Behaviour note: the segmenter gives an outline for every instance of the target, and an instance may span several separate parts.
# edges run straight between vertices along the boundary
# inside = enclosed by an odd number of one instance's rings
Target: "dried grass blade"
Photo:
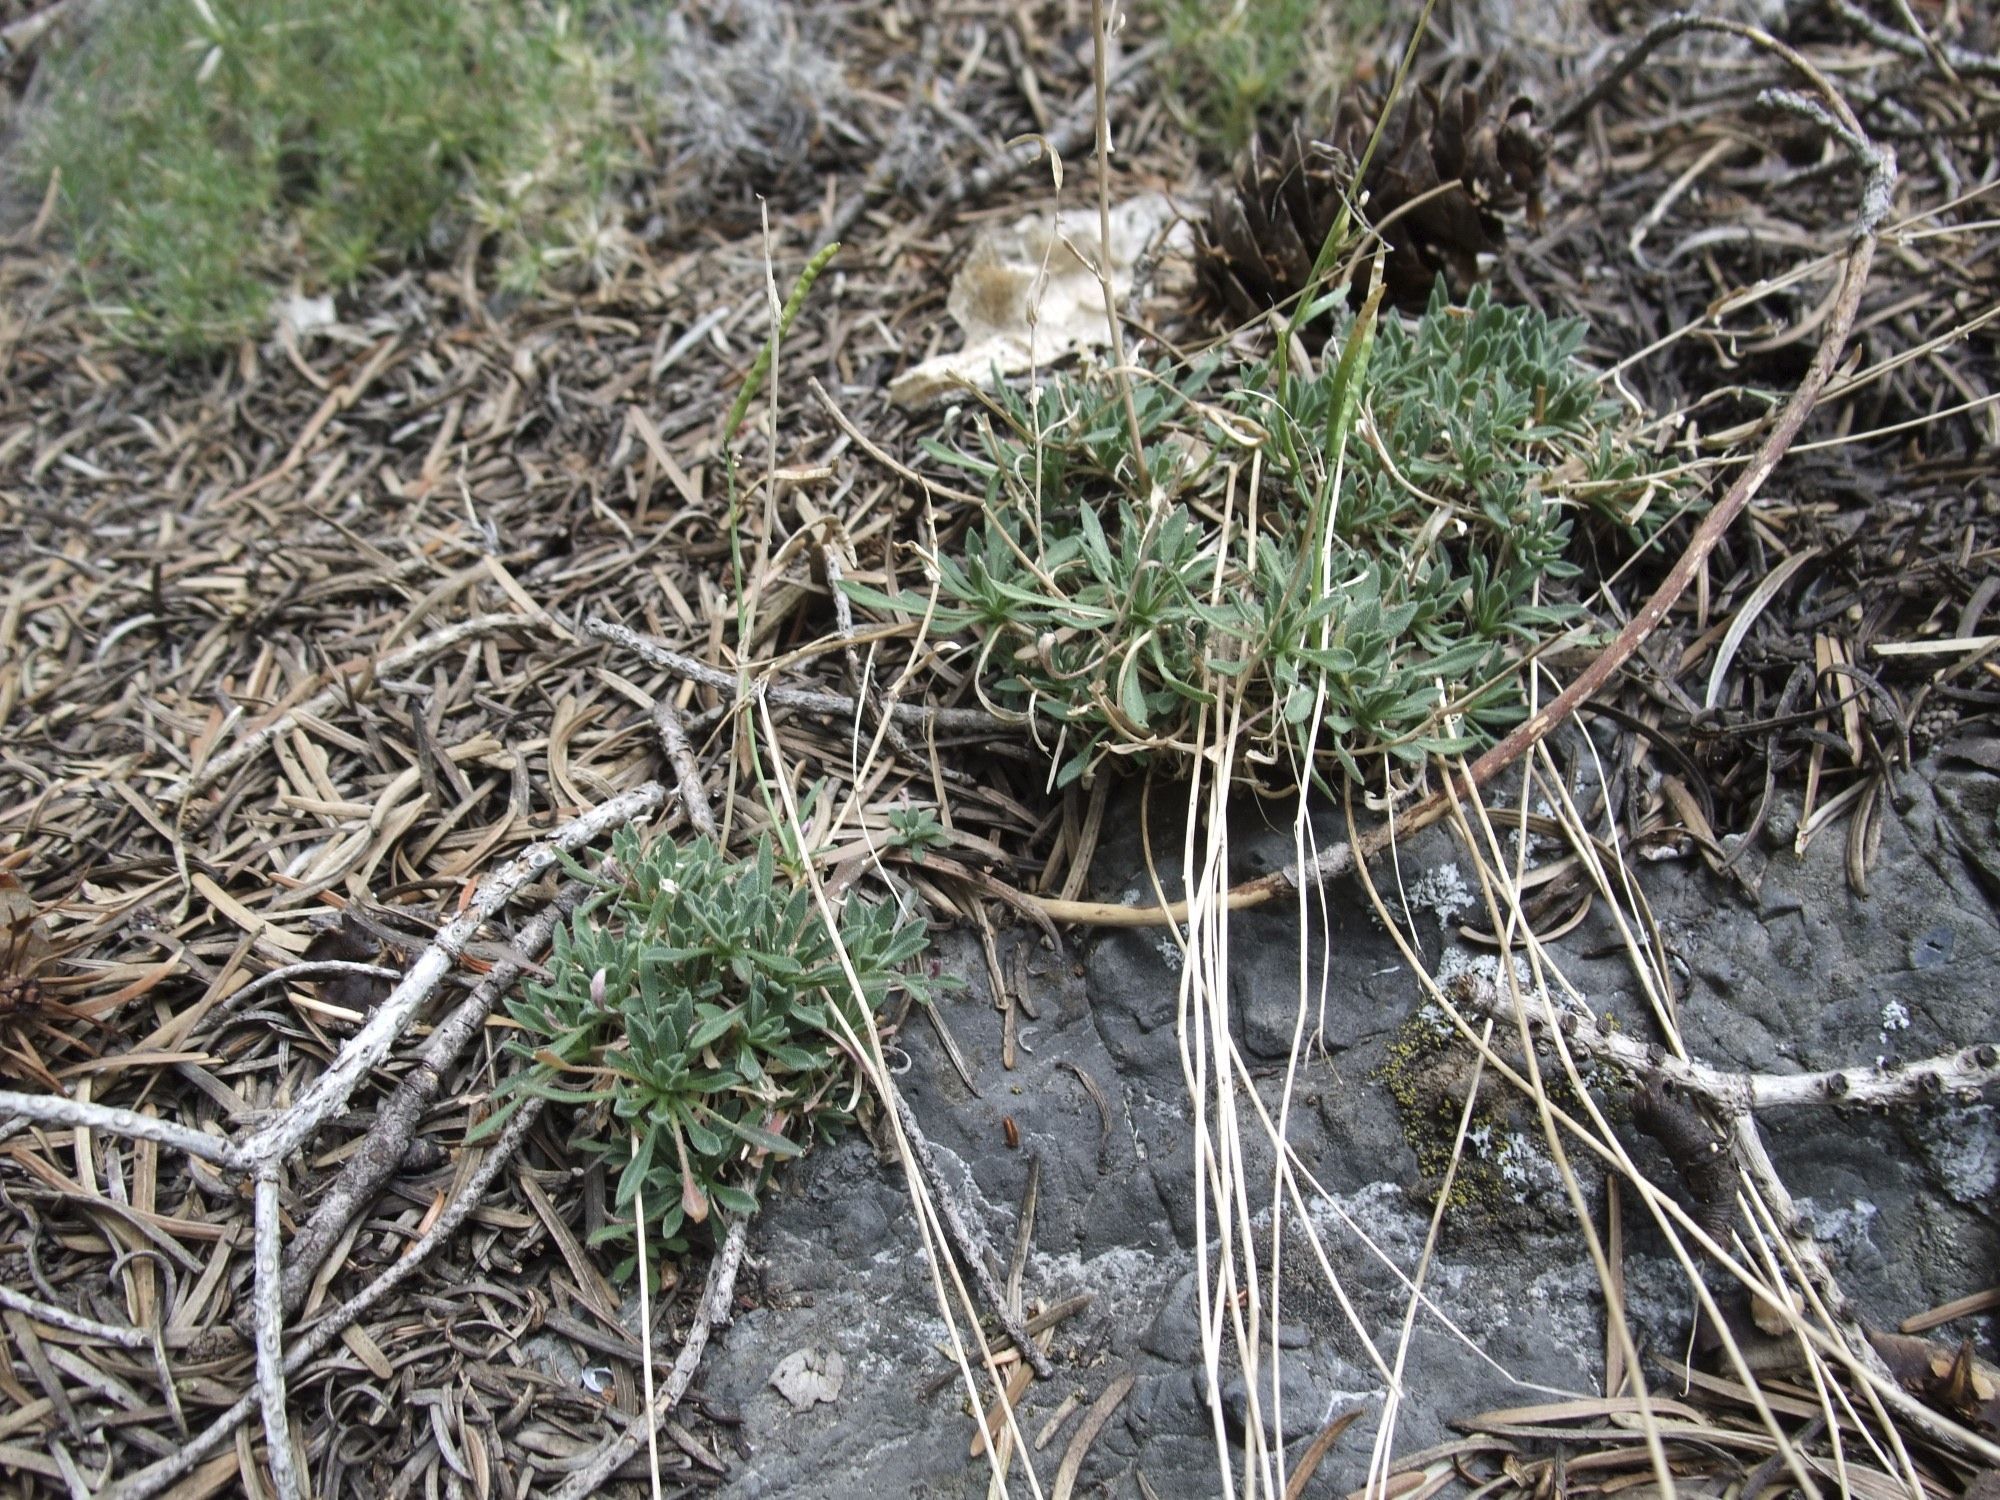
[[[1098,1433],[1135,1385],[1137,1377],[1129,1370],[1114,1377],[1089,1408],[1067,1447],[1050,1492],[1050,1500],[1069,1500],[1086,1457]]]
[[[1287,1480],[1284,1500],[1298,1500],[1332,1447],[1344,1433],[1366,1410],[1365,1405],[1357,1404],[1336,1415],[1323,1426],[1300,1455]]]
[[[1703,707],[1714,710],[1720,703],[1724,682],[1744,639],[1761,614],[1800,570],[1819,555],[1819,547],[1811,546],[1791,555],[1760,580],[1725,632],[1710,672]]]

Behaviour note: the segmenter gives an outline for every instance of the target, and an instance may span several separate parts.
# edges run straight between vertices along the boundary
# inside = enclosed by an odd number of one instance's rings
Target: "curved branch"
[[[282,1373],[292,1376],[336,1341],[342,1333],[427,1262],[429,1255],[454,1235],[461,1224],[481,1203],[494,1177],[512,1157],[540,1115],[544,1101],[530,1097],[516,1113],[472,1174],[429,1230],[361,1292],[307,1327],[283,1357]],[[215,1454],[259,1407],[259,1388],[254,1386],[202,1430],[169,1455],[99,1491],[98,1500],[149,1500]]]
[[[482,882],[465,912],[441,929],[392,993],[344,1045],[331,1064],[284,1113],[240,1145],[240,1161],[277,1160],[303,1145],[330,1115],[343,1106],[360,1079],[382,1061],[416,1013],[452,969],[467,943],[519,890],[556,864],[560,855],[581,848],[605,832],[656,810],[666,798],[663,786],[650,782],[602,803],[571,821],[547,840],[530,846],[494,875]]]

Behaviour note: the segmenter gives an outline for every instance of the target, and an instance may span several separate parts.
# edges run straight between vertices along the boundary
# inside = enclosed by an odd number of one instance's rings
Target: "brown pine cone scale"
[[[1502,105],[1490,79],[1486,84],[1421,89],[1393,105],[1361,183],[1365,196],[1357,218],[1383,228],[1386,293],[1399,306],[1422,308],[1439,274],[1457,299],[1481,277],[1480,258],[1503,247],[1509,215],[1539,221],[1549,141],[1535,126],[1532,101],[1516,96]],[[1249,320],[1299,294],[1355,182],[1356,163],[1364,156],[1380,100],[1351,93],[1341,104],[1334,129],[1321,139],[1296,128],[1282,140],[1258,139],[1237,182],[1213,195],[1208,221],[1197,230],[1197,258],[1203,281],[1230,314]]]

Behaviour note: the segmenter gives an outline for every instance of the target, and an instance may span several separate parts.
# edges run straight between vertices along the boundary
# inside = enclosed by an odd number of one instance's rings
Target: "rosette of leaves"
[[[546,982],[528,984],[507,1006],[522,1035],[507,1048],[525,1064],[496,1090],[497,1109],[479,1133],[495,1130],[525,1098],[537,1097],[579,1110],[578,1146],[615,1174],[614,1213],[592,1243],[631,1241],[635,1200],[643,1193],[651,1250],[678,1254],[712,1213],[754,1213],[758,1186],[775,1162],[800,1155],[813,1139],[851,1121],[858,1098],[847,1037],[866,1034],[862,1009],[877,1010],[898,987],[926,1000],[934,981],[909,968],[928,944],[922,923],[898,921],[893,908],[848,898],[841,911],[838,936],[861,986],[857,998],[810,892],[784,875],[767,840],[747,859],[731,859],[708,840],[645,846],[628,828],[613,841],[616,882],[590,896],[554,937]],[[616,1268],[621,1280],[633,1268],[630,1256]]]
[[[1162,365],[1134,384],[1149,490],[1135,499],[1139,471],[1116,379],[1099,371],[1063,376],[1031,395],[1002,391],[973,451],[934,443],[929,451],[984,482],[983,511],[953,548],[937,554],[935,627],[969,638],[978,693],[988,708],[1026,723],[1058,763],[1057,784],[1074,782],[1111,756],[1170,763],[1197,753],[1200,714],[1240,698],[1239,760],[1249,774],[1306,775],[1308,748],[1358,776],[1363,758],[1385,755],[1409,763],[1486,744],[1521,716],[1520,659],[1581,622],[1571,542],[1580,516],[1637,543],[1660,523],[1659,485],[1627,435],[1625,414],[1577,359],[1584,328],[1497,303],[1482,289],[1453,306],[1440,282],[1422,318],[1384,317],[1369,330],[1343,312],[1317,372],[1263,360],[1222,389],[1212,362],[1178,373]],[[844,583],[867,608],[923,618],[929,599]]]

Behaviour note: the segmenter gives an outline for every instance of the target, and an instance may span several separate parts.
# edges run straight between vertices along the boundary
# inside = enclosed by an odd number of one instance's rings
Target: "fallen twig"
[[[357,1083],[385,1057],[415,1014],[451,970],[467,942],[521,889],[557,863],[559,854],[572,852],[606,833],[656,809],[666,799],[663,786],[650,781],[581,814],[547,840],[530,846],[500,871],[483,881],[465,912],[441,929],[392,993],[346,1043],[330,1065],[283,1114],[242,1144],[240,1159],[246,1162],[280,1158],[301,1146],[336,1109],[341,1108]]]
[[[346,1330],[426,1263],[428,1256],[453,1236],[466,1217],[480,1206],[490,1182],[511,1159],[540,1114],[544,1101],[530,1097],[515,1114],[473,1173],[428,1231],[362,1291],[308,1327],[284,1356],[283,1371],[290,1377],[327,1348]],[[148,1500],[216,1453],[258,1406],[258,1389],[253,1387],[174,1453],[99,1492],[97,1500]]]
[[[2000,1466],[2000,1446],[1929,1408],[1897,1384],[1855,1322],[1835,1333],[1793,1312],[1786,1321],[1795,1336],[1825,1356],[1841,1361],[1874,1401],[1891,1410],[1948,1449],[1978,1464]],[[1546,1114],[1588,1150],[1622,1172],[1664,1224],[1670,1219],[1745,1288],[1761,1293],[1763,1279],[1681,1205],[1637,1171],[1621,1149],[1560,1108],[1548,1104]],[[1458,1035],[1513,1087],[1533,1097],[1538,1086],[1484,1041],[1467,1012],[1499,1014],[1503,1001],[1490,981],[1469,980],[1446,991],[1429,984],[1430,997],[1445,1011]],[[1746,1174],[1760,1190],[1775,1184],[1775,1194],[1765,1190],[1765,1200],[1781,1222],[1798,1223],[1791,1201],[1753,1130],[1732,1135],[1737,1150],[1754,1145],[1754,1155],[1742,1158]],[[1794,1260],[1807,1268],[1807,1279],[1817,1284],[1822,1273],[1830,1285],[1833,1279],[1810,1236],[1787,1236]],[[1506,1004],[1507,1018],[1547,1031],[1553,1023],[1566,1050],[1581,1028],[1533,1014],[1528,1007]],[[1693,1287],[1710,1317],[1720,1321],[1721,1313],[1697,1278]],[[1747,1112],[1733,1118],[1740,1123],[1754,1121]],[[1578,1042],[1574,1050],[1588,1055],[1587,1043]],[[1405,947],[1405,956],[1413,965],[1420,961]],[[1377,910],[1387,922],[1387,913],[1375,896]],[[1739,1367],[1739,1374],[1749,1383],[1748,1371]],[[1693,1277],[1693,1262],[1683,1259]]]
[[[629,628],[593,617],[584,623],[587,633],[634,653],[652,665],[708,686],[734,693],[740,685],[736,675],[678,651]],[[948,733],[991,734],[1012,732],[1015,727],[990,714],[974,709],[932,708],[915,704],[895,703],[888,705],[891,716],[898,722],[929,726]],[[774,706],[801,711],[851,718],[860,710],[856,699],[845,695],[769,685],[762,690]]]
[[[143,1350],[152,1347],[152,1335],[138,1328],[107,1324],[62,1306],[37,1300],[0,1283],[0,1307],[17,1312],[46,1325],[128,1349]]]
[[[1608,1030],[1583,1010],[1564,1011],[1561,1023],[1564,1036],[1594,1058],[1611,1063],[1638,1079],[1655,1074],[1728,1115],[1817,1104],[1888,1106],[1952,1097],[1972,1097],[2000,1080],[2000,1043],[1978,1043],[1953,1052],[1897,1066],[1864,1066],[1797,1074],[1734,1073],[1660,1054],[1636,1037]],[[1538,1026],[1546,1023],[1537,1015],[1530,1020]]]
[[[718,839],[718,829],[702,781],[699,767],[677,711],[669,696],[663,695],[654,703],[652,718],[670,766],[675,774],[677,789],[690,823],[698,834],[712,840]]]
[[[1874,44],[1914,59],[1938,62],[1960,77],[2000,77],[2000,56],[1981,53],[1951,42],[1899,32],[1881,23],[1851,0],[1831,0],[1833,10]]]
[[[22,1121],[61,1128],[94,1130],[134,1140],[144,1140],[173,1148],[222,1168],[236,1171],[241,1163],[240,1148],[226,1138],[197,1131],[167,1119],[53,1095],[30,1095],[0,1090],[0,1121]]]
[[[880,1080],[889,1099],[893,1104],[912,1154],[936,1198],[942,1220],[962,1263],[966,1266],[1009,1337],[1040,1379],[1054,1379],[1054,1366],[1029,1333],[1024,1321],[1012,1308],[995,1279],[979,1240],[975,1237],[961,1209],[958,1194],[943,1177],[932,1148],[905,1099],[890,1077]]]
[[[1991,1445],[1955,1423],[1948,1422],[1899,1391],[1815,1237],[1809,1232],[1764,1146],[1755,1119],[1755,1110],[1820,1103],[1909,1103],[1950,1094],[1968,1096],[2000,1080],[2000,1046],[1980,1044],[1893,1070],[1867,1067],[1791,1076],[1729,1072],[1663,1056],[1636,1040],[1607,1029],[1583,1008],[1564,1010],[1558,1018],[1508,1004],[1489,981],[1467,978],[1454,991],[1470,1010],[1513,1020],[1524,1015],[1530,1030],[1545,1034],[1552,1023],[1560,1029],[1563,1045],[1593,1061],[1613,1066],[1641,1085],[1663,1079],[1702,1099],[1715,1110],[1726,1132],[1730,1157],[1783,1236],[1786,1252],[1838,1330],[1857,1371],[1867,1371],[1877,1395],[1903,1417],[1953,1448],[1990,1458]]]
[[[297,1500],[304,1495],[291,1439],[282,1346],[280,1182],[277,1160],[269,1158],[258,1165],[254,1186],[253,1295],[256,1384],[272,1484],[280,1500]]]
[[[642,1412],[630,1418],[624,1431],[606,1442],[583,1467],[573,1471],[555,1495],[555,1500],[583,1500],[598,1493],[602,1485],[645,1441],[647,1432],[667,1418],[682,1398],[702,1358],[711,1330],[725,1320],[747,1236],[747,1220],[735,1220],[711,1264],[702,1296],[684,1344],[650,1412]]]
[[[379,1111],[369,1133],[293,1240],[286,1258],[283,1280],[283,1308],[288,1314],[297,1312],[324,1260],[353,1219],[401,1164],[417,1125],[437,1095],[444,1078],[492,1010],[537,955],[547,948],[555,929],[587,894],[589,887],[579,881],[564,885],[550,904],[525,924],[512,943],[513,957],[498,963],[434,1031],[417,1060]],[[602,873],[612,873],[608,860]]]
[[[284,1274],[280,1257],[279,1166],[345,1104],[356,1086],[384,1058],[481,928],[525,886],[567,853],[660,806],[667,794],[651,781],[578,816],[545,841],[529,847],[481,885],[463,913],[441,929],[395,989],[292,1107],[239,1140],[212,1136],[166,1120],[62,1097],[0,1093],[0,1117],[105,1133],[167,1145],[227,1170],[252,1173],[255,1185],[254,1332],[257,1348],[257,1386],[219,1419],[232,1432],[254,1404],[266,1404],[265,1425],[274,1482],[283,1498],[302,1493],[283,1412],[267,1409],[272,1402],[282,1407],[285,1374],[297,1367],[288,1354],[281,1362]],[[159,1477],[162,1464],[180,1463],[193,1445],[105,1493],[131,1497],[152,1494],[173,1477]],[[349,1321],[416,1264],[414,1251],[350,1305]],[[534,1116],[525,1107],[509,1127]],[[462,1216],[442,1216],[432,1232]],[[201,1459],[191,1456],[175,1475]]]

